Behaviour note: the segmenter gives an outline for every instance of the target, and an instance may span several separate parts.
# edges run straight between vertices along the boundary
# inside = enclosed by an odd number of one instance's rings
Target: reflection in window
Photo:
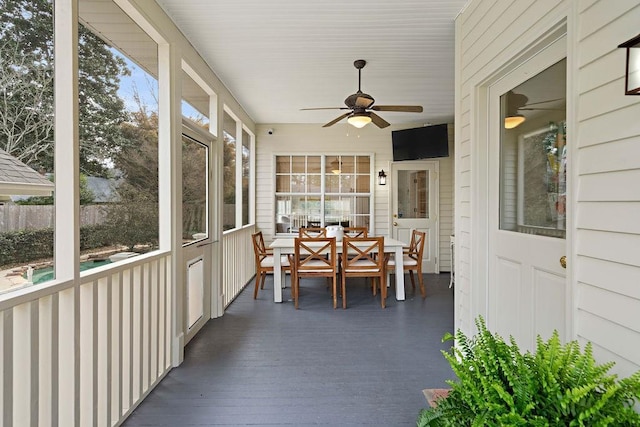
[[[500,229],[524,233],[564,238],[566,225],[566,175],[567,171],[566,156],[566,60],[562,60],[504,94],[501,98],[502,129],[500,145]]]
[[[369,156],[346,156],[342,155],[312,156],[276,156],[276,203],[275,220],[277,233],[296,233],[300,227],[323,226],[338,224],[345,226],[369,226],[371,219],[370,206],[371,200],[370,187],[371,177]]]
[[[398,191],[397,201],[398,205],[398,216],[402,218],[429,218],[429,171],[421,170],[398,170],[398,184],[397,182]]]
[[[182,233],[183,243],[188,243],[199,240],[208,238],[207,220],[208,216],[207,204],[208,184],[207,174],[208,154],[208,148],[204,145],[184,135],[182,136],[182,182],[183,186],[182,207]]]

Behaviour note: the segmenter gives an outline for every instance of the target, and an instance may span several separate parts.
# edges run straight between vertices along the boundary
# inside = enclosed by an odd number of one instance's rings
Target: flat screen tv
[[[448,137],[447,124],[441,124],[404,130],[392,131],[393,159],[395,161],[425,159],[429,158],[448,157]]]

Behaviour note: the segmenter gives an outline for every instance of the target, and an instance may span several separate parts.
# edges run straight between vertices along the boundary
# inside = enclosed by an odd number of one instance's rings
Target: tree
[[[131,114],[132,121],[121,124],[121,131],[124,138],[128,141],[113,158],[115,167],[122,175],[123,182],[117,189],[119,201],[106,206],[106,223],[111,239],[118,243],[126,245],[131,250],[137,245],[157,245],[159,232],[158,198],[158,115],[154,112],[149,113],[136,95],[139,110]]]
[[[235,204],[236,194],[235,196],[236,180],[235,174],[236,168],[236,142],[235,138],[225,132],[224,134],[223,155],[223,163],[224,167],[223,174],[223,196],[225,204]]]
[[[53,8],[50,0],[1,0],[0,8],[0,103],[0,147],[36,170],[53,171],[53,58]],[[123,101],[117,95],[121,75],[128,75],[129,71],[124,61],[113,53],[110,47],[81,24],[79,30],[79,92],[81,160],[80,167],[85,174],[97,175],[105,173],[104,162],[120,150],[128,141],[123,138],[121,125],[128,117]]]

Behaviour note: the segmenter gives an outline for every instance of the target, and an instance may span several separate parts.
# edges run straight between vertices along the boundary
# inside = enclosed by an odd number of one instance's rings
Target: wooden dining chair
[[[363,226],[361,227],[345,227],[344,230],[344,235],[348,235],[350,237],[367,237],[368,233],[368,228]]]
[[[264,289],[264,285],[266,274],[273,273],[274,267],[274,257],[271,249],[266,248],[263,237],[262,232],[260,231],[252,234],[252,239],[255,257],[256,271],[256,277],[254,293],[254,299],[257,299],[258,290],[259,288]],[[287,256],[281,256],[281,265],[283,271],[291,271],[289,260]]]
[[[298,232],[299,232],[298,238],[299,237],[307,237],[311,238],[326,237],[326,228],[320,227],[300,227]]]
[[[411,241],[408,249],[403,250],[403,270],[409,272],[413,290],[415,291],[415,286],[414,271],[416,271],[422,297],[426,298],[426,292],[423,281],[422,268],[422,264],[425,241],[426,241],[426,233],[415,229],[412,232]],[[395,262],[394,258],[389,258],[387,265],[387,270],[392,274],[395,270]]]
[[[385,268],[387,261],[384,252],[384,237],[350,237],[345,235],[342,242],[343,246],[342,250],[341,285],[343,304],[343,309],[347,308],[346,280],[350,277],[359,277],[372,278],[375,288],[375,278],[379,282],[381,291],[381,305],[384,309],[386,305],[386,272]]]
[[[336,239],[324,237],[299,237],[295,238],[294,249],[294,254],[289,255],[289,261],[292,267],[291,290],[295,308],[298,310],[300,290],[300,279],[312,277],[327,277],[331,282],[333,304],[334,310],[337,306],[337,280],[336,276],[337,270],[337,260]]]

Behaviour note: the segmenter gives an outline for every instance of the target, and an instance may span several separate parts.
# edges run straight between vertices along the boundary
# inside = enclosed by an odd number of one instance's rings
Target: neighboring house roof
[[[5,151],[0,149],[0,195],[19,195],[42,196],[47,196],[51,195],[54,189],[54,184],[45,177],[27,165]]]

